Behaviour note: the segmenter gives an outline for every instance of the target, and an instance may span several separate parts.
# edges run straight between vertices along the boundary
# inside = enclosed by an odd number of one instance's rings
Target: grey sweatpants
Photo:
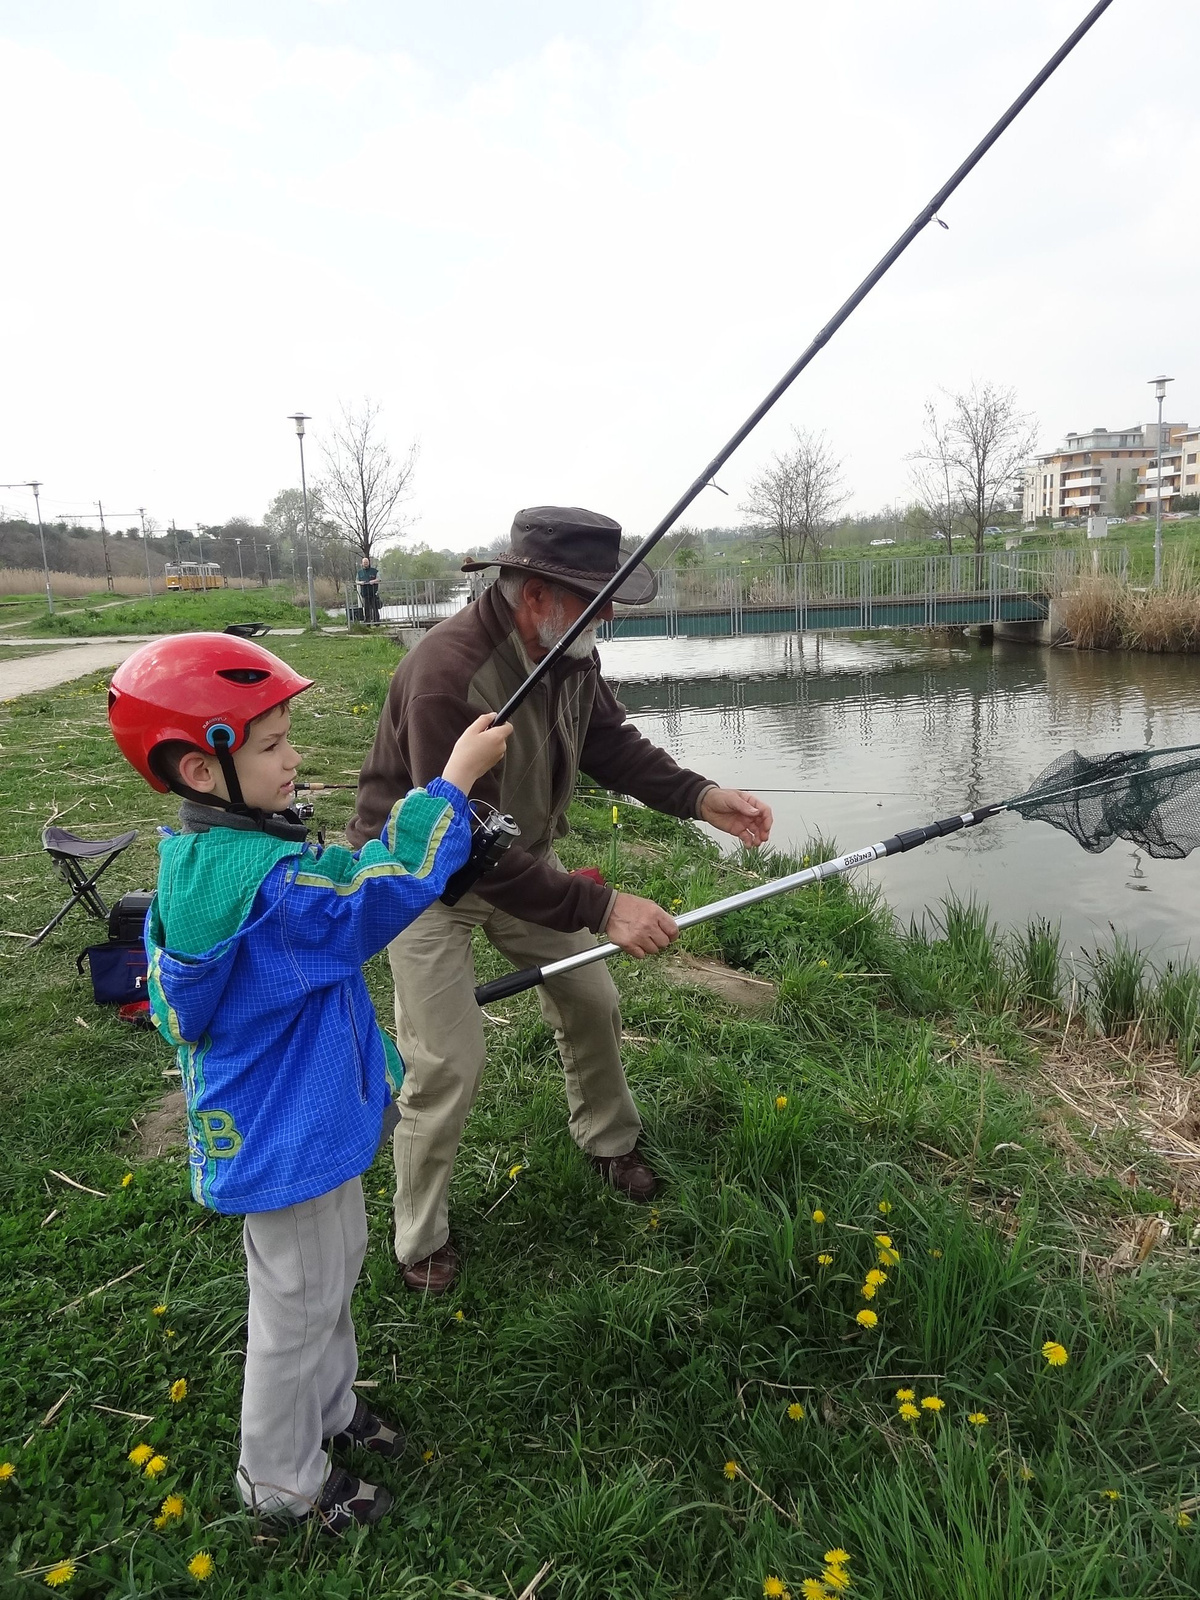
[[[327,1473],[328,1459],[321,1442],[349,1425],[357,1404],[352,1388],[357,1372],[357,1350],[349,1303],[366,1252],[367,1230],[361,1178],[355,1177],[327,1194],[290,1207],[245,1215],[244,1238],[249,1294],[248,1332],[244,1376],[238,1487],[244,1502],[255,1509],[304,1515],[316,1505]]]

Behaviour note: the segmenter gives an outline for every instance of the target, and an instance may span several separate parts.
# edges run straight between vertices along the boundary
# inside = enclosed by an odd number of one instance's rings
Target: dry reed
[[[52,594],[57,598],[72,599],[103,593],[106,587],[104,578],[67,573],[51,572],[50,577]],[[44,573],[39,569],[11,568],[0,567],[0,594],[43,596],[45,587]],[[145,577],[113,576],[113,592],[120,597],[147,595],[147,582]],[[155,594],[164,592],[164,579],[160,575],[154,582]]]
[[[1200,650],[1200,577],[1189,557],[1166,563],[1161,588],[1134,589],[1105,574],[1082,576],[1071,589],[1058,596],[1058,615],[1076,648],[1084,649],[1125,649],[1156,653],[1194,653]]]

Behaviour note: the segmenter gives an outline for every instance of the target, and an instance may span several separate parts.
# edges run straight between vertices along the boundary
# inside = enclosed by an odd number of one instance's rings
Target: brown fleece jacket
[[[472,796],[513,815],[522,832],[497,869],[476,885],[475,892],[496,907],[523,919],[561,931],[603,930],[615,897],[612,890],[562,872],[547,859],[556,839],[568,832],[565,814],[578,771],[671,816],[694,818],[710,780],[685,769],[638,733],[600,673],[597,654],[587,661],[559,660],[514,715],[514,729],[503,760],[477,783]],[[403,660],[394,674],[373,747],[360,773],[356,813],[346,832],[355,848],[379,834],[394,802],[408,790],[441,774],[456,738],[484,711],[497,711],[532,669],[507,604],[494,584],[475,603],[435,626]]]

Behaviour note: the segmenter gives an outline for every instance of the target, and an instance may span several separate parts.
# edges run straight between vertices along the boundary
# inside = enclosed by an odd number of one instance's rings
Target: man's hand
[[[604,937],[632,956],[639,958],[664,950],[678,937],[678,927],[674,919],[653,901],[632,894],[618,892],[604,931]]]
[[[746,791],[724,788],[712,788],[703,795],[700,807],[701,818],[712,826],[737,838],[747,847],[755,847],[767,843],[773,822],[773,815],[770,807]]]

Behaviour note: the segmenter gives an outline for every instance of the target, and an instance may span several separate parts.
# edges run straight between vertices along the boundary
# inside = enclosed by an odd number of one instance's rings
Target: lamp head
[[[1166,390],[1166,385],[1174,379],[1164,375],[1160,375],[1155,378],[1148,381],[1154,385],[1156,398],[1161,400],[1165,396]]]
[[[304,425],[305,421],[312,419],[307,415],[302,413],[290,414],[290,420],[294,420],[297,435],[302,438],[305,432]]]

